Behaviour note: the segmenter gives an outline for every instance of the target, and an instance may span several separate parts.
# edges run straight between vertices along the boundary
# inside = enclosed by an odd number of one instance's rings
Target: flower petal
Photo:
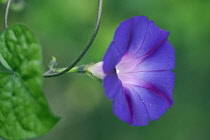
[[[120,92],[119,90],[123,89],[122,88],[122,84],[120,80],[118,78],[116,74],[109,74],[111,75],[107,75],[104,79],[103,85],[105,89],[105,93],[110,100],[112,100],[118,92]]]
[[[134,90],[130,89],[124,89],[124,92],[119,92],[121,93],[117,94],[115,99],[113,103],[113,108],[114,114],[118,116],[121,120],[126,122],[130,124],[131,125],[136,126],[140,126],[147,125],[148,123],[149,113],[148,115],[147,109],[145,105],[143,100],[140,97]]]
[[[121,53],[117,48],[114,42],[112,42],[109,47],[103,59],[104,64],[103,65],[103,69],[105,74],[111,74],[116,72],[115,66],[117,65],[117,64],[121,59],[124,54]]]
[[[139,73],[139,78],[144,80],[145,82],[150,84],[151,85],[156,89],[161,92],[161,93],[165,95],[165,99],[168,100],[169,105],[172,106],[173,103],[172,96],[173,91],[174,87],[174,81],[175,77],[173,72],[169,71],[162,71],[158,72],[143,72]]]
[[[170,107],[173,103],[172,96],[174,85],[174,73],[170,71],[154,71],[152,72],[146,72],[130,73],[127,75],[121,76],[122,81],[123,85],[127,87],[126,85],[133,85],[141,87],[149,90],[153,92],[153,94],[156,94],[160,96],[165,100],[168,102],[168,103]]]
[[[130,19],[129,19],[132,23],[132,31],[131,35],[132,37],[130,38],[129,51],[128,49],[129,53],[129,54],[133,55],[134,54],[138,51],[139,51],[139,49],[143,43],[146,35],[147,29],[147,25],[148,27],[149,22],[148,18],[144,16],[140,16],[138,17],[133,17]]]
[[[152,52],[160,46],[167,38],[169,34],[170,33],[166,31],[161,29],[157,26],[155,25],[153,21],[149,21],[147,20],[143,17],[138,17],[134,18],[132,34],[132,39],[129,48],[129,52],[128,50],[129,55],[134,55],[132,56],[138,57],[142,56],[147,55]]]
[[[135,86],[133,86],[132,90],[136,92],[141,99],[144,104],[149,115],[150,120],[153,121],[157,119],[165,113],[165,112],[170,106],[166,100],[165,100],[160,96],[147,89],[141,87]]]
[[[136,69],[138,69],[140,71],[148,71],[165,70],[173,70],[175,65],[175,55],[174,50],[169,41],[167,41],[159,47],[152,53],[145,58],[144,59],[141,63],[138,64]]]
[[[133,90],[129,89],[129,91],[126,96],[127,97],[127,101],[131,104],[129,104],[130,112],[130,125],[136,126],[140,126],[147,125],[148,123],[149,113],[148,115],[147,109],[144,103],[144,102],[138,94]]]
[[[130,40],[130,35],[132,26],[132,22],[129,20],[125,20],[127,21],[122,22],[117,29],[115,33],[114,38],[107,51],[103,59],[104,63],[104,71],[106,74],[115,72],[115,67],[119,61],[120,61],[122,57],[126,52],[128,48]]]
[[[130,111],[129,104],[126,98],[125,93],[123,89],[124,88],[120,88],[120,89],[116,95],[114,100],[113,103],[113,111],[116,116],[118,116],[119,119],[125,122],[130,123],[131,117]]]
[[[114,37],[113,42],[115,42],[116,46],[118,48],[119,52],[120,50],[124,55],[127,50],[130,43],[130,41],[132,38],[133,22],[133,21],[129,19],[130,20],[125,20],[124,22],[120,23],[119,27],[116,30]]]
[[[128,88],[123,90],[119,90],[118,94],[117,94],[113,103],[113,110],[114,114],[118,116],[118,118],[125,122],[129,123],[131,125],[136,126],[140,126],[147,125],[148,123],[149,117],[152,122],[160,117],[161,117],[170,106],[166,100],[157,94],[155,94],[151,91],[147,89],[137,86],[133,85]]]

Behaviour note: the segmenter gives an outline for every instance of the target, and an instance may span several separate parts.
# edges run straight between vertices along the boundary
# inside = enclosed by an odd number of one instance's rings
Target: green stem
[[[8,0],[6,9],[5,13],[4,24],[4,28],[5,30],[8,26],[8,16],[11,3],[12,0]]]
[[[87,73],[86,69],[87,71],[87,66],[89,65],[82,65],[80,66],[76,66],[71,69],[67,72],[65,73]],[[54,68],[50,70],[46,72],[45,71],[45,75],[50,75],[59,73],[67,68]]]
[[[78,66],[74,67],[70,70],[66,73],[82,73],[80,69],[80,72],[79,70],[81,66]],[[58,73],[66,69],[67,68],[56,68],[55,70],[54,68],[54,73]],[[82,71],[85,72],[85,71],[86,70]]]

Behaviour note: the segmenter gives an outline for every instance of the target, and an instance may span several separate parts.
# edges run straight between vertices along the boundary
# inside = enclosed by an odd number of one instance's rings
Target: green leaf
[[[19,139],[26,139],[36,137],[46,133],[58,122],[58,118],[53,115],[50,110],[43,92],[42,87],[42,78],[43,70],[42,61],[41,48],[37,40],[33,34],[29,29],[22,25],[15,25],[8,28],[1,34],[0,39],[0,105],[0,136],[5,138],[14,140]]]

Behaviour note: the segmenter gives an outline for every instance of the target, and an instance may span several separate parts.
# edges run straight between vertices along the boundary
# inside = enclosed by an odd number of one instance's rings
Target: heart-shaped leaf
[[[51,112],[49,108],[45,97],[42,88],[42,78],[43,70],[42,61],[41,48],[37,40],[33,34],[29,29],[22,25],[15,25],[8,28],[1,34],[0,39],[0,105],[0,136],[5,138],[14,140],[19,139],[26,139],[36,137],[46,133],[58,122],[58,118],[54,116]]]

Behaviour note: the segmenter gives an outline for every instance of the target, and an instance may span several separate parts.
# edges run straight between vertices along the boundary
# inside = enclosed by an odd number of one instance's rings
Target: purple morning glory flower
[[[155,25],[153,21],[149,21],[147,17],[142,16],[138,17],[133,17],[121,23],[115,33],[114,38],[109,47],[103,59],[103,61],[89,67],[88,69],[93,75],[102,79],[107,97],[111,100],[113,100],[113,111],[116,116],[123,121],[135,126],[142,126],[148,124],[148,120],[152,121],[158,119],[167,109],[171,107],[173,103],[172,96],[174,85],[174,74],[170,71],[174,69],[175,61],[174,49],[169,42],[168,39],[169,32],[161,29]]]

